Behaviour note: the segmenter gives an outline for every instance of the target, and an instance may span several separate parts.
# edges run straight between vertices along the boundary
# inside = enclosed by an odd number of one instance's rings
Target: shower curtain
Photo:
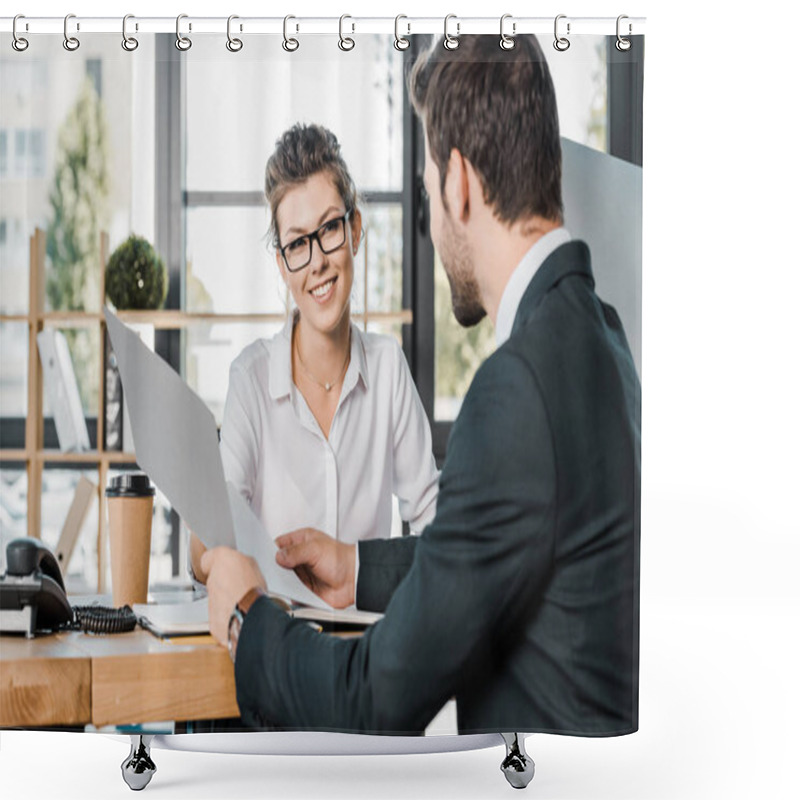
[[[387,472],[388,494],[373,491],[377,476],[347,458],[364,416],[317,439],[322,478],[316,498],[307,491],[316,465],[281,460],[264,445],[246,498],[269,537],[310,526],[358,548],[355,606],[380,616],[357,636],[327,627],[320,633],[260,597],[244,617],[234,682],[241,717],[163,720],[133,716],[115,723],[119,730],[159,734],[267,730],[409,735],[481,734],[517,730],[604,737],[638,729],[642,103],[644,38],[593,34],[538,35],[539,51],[494,42],[492,53],[458,60],[469,36],[445,22],[445,37],[394,33],[360,33],[345,19],[326,34],[305,35],[288,19],[282,35],[246,35],[235,18],[220,32],[137,33],[134,18],[121,34],[71,32],[80,46],[61,35],[29,35],[25,50],[2,46],[0,100],[0,333],[2,337],[2,552],[15,536],[33,536],[56,549],[81,476],[99,487],[63,571],[70,598],[107,597],[111,584],[102,489],[116,472],[135,470],[134,446],[101,314],[107,258],[134,233],[154,245],[169,279],[162,306],[142,313],[147,339],[205,403],[225,437],[236,357],[288,341],[303,310],[288,282],[286,245],[321,249],[328,216],[276,238],[264,185],[265,165],[288,130],[320,125],[334,136],[355,185],[360,226],[347,305],[357,338],[335,413],[389,381],[388,403],[412,416],[380,428],[385,439],[365,442],[395,458],[420,423],[427,452],[416,467],[403,466],[409,485],[436,459],[442,483],[409,499],[398,460]],[[489,315],[465,329],[451,312],[462,276],[491,274],[460,254],[467,250],[505,262],[505,240],[474,242],[469,213],[484,204],[512,237],[533,217],[550,219],[550,246],[515,293],[516,315],[502,323],[503,299],[483,300]],[[30,418],[31,328],[58,327],[66,336],[93,449],[72,460],[61,454],[47,398],[40,407],[43,420]],[[190,571],[189,535],[173,499],[157,487],[150,564],[150,599],[202,594]],[[509,166],[506,149],[535,136],[509,108],[540,124],[542,86],[508,80],[503,94],[480,96],[487,74],[522,61],[521,75],[553,84],[558,149]],[[536,206],[512,204],[546,173],[562,192],[549,216]],[[382,503],[362,531],[347,528],[362,498],[355,487]],[[474,200],[455,218],[450,205],[461,196],[444,178],[457,168]],[[276,385],[253,367],[244,391],[275,399]],[[412,67],[430,51],[429,97],[413,85]],[[39,298],[31,293],[35,231],[42,245]],[[380,372],[368,349],[390,348],[396,374]],[[308,412],[297,381],[286,386],[286,400]],[[532,93],[535,109],[509,101],[510,93]],[[490,137],[475,132],[487,114],[498,122]],[[457,101],[438,106],[434,93],[460,92]],[[273,505],[260,503],[269,478]],[[483,118],[470,104],[490,104]],[[296,437],[316,435],[299,424]]]

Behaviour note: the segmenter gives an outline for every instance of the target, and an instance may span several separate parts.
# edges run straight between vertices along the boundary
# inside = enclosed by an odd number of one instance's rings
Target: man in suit
[[[618,314],[595,295],[588,246],[572,239],[562,223],[560,139],[554,89],[543,54],[533,36],[517,36],[514,50],[501,51],[494,36],[465,36],[453,52],[437,46],[420,57],[410,79],[411,94],[426,131],[425,185],[430,198],[430,232],[449,278],[455,316],[462,325],[473,325],[488,313],[495,325],[499,347],[477,372],[452,431],[443,468],[436,517],[420,536],[343,545],[315,530],[296,531],[280,538],[278,559],[333,605],[385,611],[385,618],[356,640],[321,635],[289,617],[263,593],[264,579],[251,559],[220,548],[205,553],[212,632],[234,652],[238,704],[246,723],[256,726],[398,734],[420,733],[449,698],[456,697],[460,733],[530,731],[596,736],[627,734],[638,728],[638,634],[640,451],[640,386]]]

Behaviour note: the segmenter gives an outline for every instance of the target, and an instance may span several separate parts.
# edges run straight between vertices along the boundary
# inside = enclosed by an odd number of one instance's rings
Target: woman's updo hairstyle
[[[344,203],[346,211],[355,209],[357,200],[355,185],[346,164],[341,155],[341,148],[335,135],[324,126],[298,123],[289,129],[277,140],[275,149],[267,163],[265,173],[265,194],[271,212],[270,235],[275,248],[281,247],[277,219],[277,208],[288,190],[320,172],[328,172]]]

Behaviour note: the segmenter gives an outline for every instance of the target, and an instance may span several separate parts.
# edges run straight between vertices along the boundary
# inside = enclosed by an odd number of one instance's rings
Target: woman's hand
[[[293,569],[302,582],[322,599],[335,608],[344,608],[355,603],[355,545],[349,545],[335,540],[318,530],[310,528],[303,528],[278,537],[275,542],[280,549],[276,555],[276,562],[284,568]]]

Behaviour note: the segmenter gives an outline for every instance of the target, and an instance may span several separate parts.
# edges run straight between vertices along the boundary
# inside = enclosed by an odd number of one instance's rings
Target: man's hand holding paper
[[[293,569],[303,584],[328,604],[336,608],[345,608],[355,603],[355,567],[356,545],[348,544],[335,540],[322,532],[311,528],[303,528],[278,537],[275,541],[279,549],[276,555],[276,560],[279,565],[288,569]]]

